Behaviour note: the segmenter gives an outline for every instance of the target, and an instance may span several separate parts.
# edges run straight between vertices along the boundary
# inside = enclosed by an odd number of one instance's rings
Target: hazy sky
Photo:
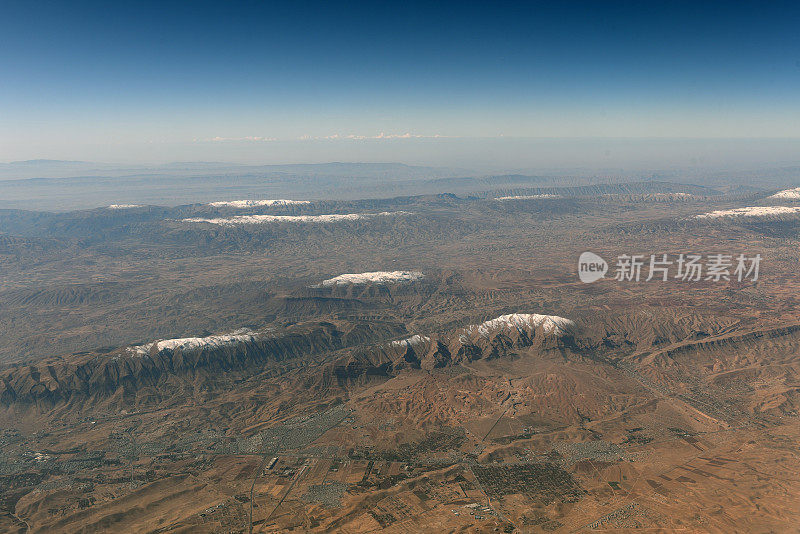
[[[39,158],[139,161],[199,159],[279,163],[288,152],[293,160],[388,159],[380,144],[402,145],[404,135],[416,138],[398,150],[405,160],[423,159],[438,136],[450,138],[579,137],[800,137],[800,2],[743,3],[679,2],[427,2],[423,3],[353,2],[4,2],[0,17],[0,161]]]

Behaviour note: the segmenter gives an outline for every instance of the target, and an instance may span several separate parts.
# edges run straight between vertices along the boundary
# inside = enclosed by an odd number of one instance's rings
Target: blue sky
[[[344,145],[406,135],[419,139],[527,137],[800,137],[800,5],[793,3],[611,2],[439,3],[339,2],[4,2],[0,22],[0,161],[34,158],[141,160],[201,159],[210,152],[221,159],[278,162],[279,156],[269,143],[307,143],[309,162],[320,155],[313,149],[323,141]]]

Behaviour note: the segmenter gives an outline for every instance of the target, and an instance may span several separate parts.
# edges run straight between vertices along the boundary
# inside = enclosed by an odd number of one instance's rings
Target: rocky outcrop
[[[341,386],[354,381],[360,381],[371,376],[390,376],[404,369],[436,369],[483,359],[499,358],[517,349],[537,346],[543,350],[574,345],[573,337],[574,325],[572,321],[560,317],[535,314],[509,314],[478,324],[459,329],[426,336],[416,335],[408,338],[355,351],[328,365],[321,380],[326,386],[335,383]]]

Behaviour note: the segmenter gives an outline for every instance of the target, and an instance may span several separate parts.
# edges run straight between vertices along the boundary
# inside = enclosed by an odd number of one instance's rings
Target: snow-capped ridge
[[[790,189],[780,191],[768,197],[768,198],[773,199],[800,199],[800,187],[796,188]]]
[[[276,199],[267,199],[265,200],[244,200],[222,201],[211,202],[207,204],[208,206],[217,207],[247,208],[265,206],[277,206],[300,205],[307,205],[312,203],[306,200]]]
[[[415,334],[408,338],[401,340],[392,341],[390,344],[392,346],[413,346],[425,343],[431,341],[431,337]]]
[[[787,215],[791,215],[800,213],[800,207],[778,206],[755,206],[751,207],[746,207],[723,210],[719,210],[694,216],[697,219],[713,219],[729,217],[766,217]]]
[[[160,352],[164,350],[191,350],[203,348],[217,348],[238,343],[251,341],[255,339],[256,333],[248,329],[244,328],[224,335],[214,335],[203,337],[192,337],[161,340],[138,346],[128,347],[128,351],[138,355],[148,355],[155,345],[156,352]]]
[[[489,320],[477,325],[471,325],[464,329],[467,335],[479,335],[484,337],[488,336],[493,332],[503,330],[516,330],[521,332],[539,328],[545,333],[557,336],[563,335],[572,329],[574,322],[568,319],[559,316],[536,314],[515,313],[505,315]]]
[[[525,195],[509,196],[497,197],[493,200],[499,201],[520,200],[545,199],[555,199],[564,198],[560,195],[554,194],[536,194],[532,195]]]
[[[186,218],[181,220],[182,222],[195,223],[205,223],[214,224],[222,226],[234,226],[250,224],[261,224],[273,222],[318,223],[332,223],[345,221],[364,220],[376,217],[398,215],[410,215],[410,212],[397,211],[397,212],[364,213],[342,214],[306,215],[270,215],[264,214],[214,218]]]
[[[108,206],[107,205],[107,209],[118,210],[123,209],[127,209],[138,208],[143,207],[143,205],[133,204],[112,204]]]
[[[378,284],[385,284],[391,282],[413,282],[424,278],[424,273],[417,271],[375,271],[377,272],[354,273],[343,274],[330,279],[324,280],[320,283],[311,287],[316,288],[321,288],[334,286],[351,284],[355,285],[371,283]]]

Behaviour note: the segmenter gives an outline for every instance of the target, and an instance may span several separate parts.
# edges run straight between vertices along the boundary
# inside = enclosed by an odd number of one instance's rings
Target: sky
[[[475,158],[476,140],[487,139],[487,147],[499,147],[510,165],[526,162],[523,139],[716,138],[800,138],[800,4],[796,2],[519,2],[145,2],[49,2],[4,0],[0,20],[0,161],[44,158],[131,162],[211,159],[257,163],[362,159],[429,163],[439,146],[449,146],[451,165],[466,154]]]

